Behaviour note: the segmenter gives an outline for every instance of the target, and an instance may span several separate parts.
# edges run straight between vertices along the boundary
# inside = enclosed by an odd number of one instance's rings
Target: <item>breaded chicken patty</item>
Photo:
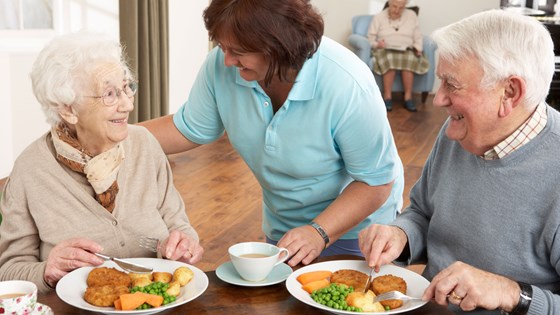
[[[335,283],[344,284],[353,287],[355,291],[363,292],[368,279],[368,275],[362,272],[356,270],[343,269],[336,271],[332,274],[330,279],[331,283]]]
[[[129,293],[129,289],[127,286],[119,285],[105,285],[103,286],[88,287],[84,295],[84,299],[89,303],[96,306],[105,307],[114,306],[114,301],[118,299],[120,295]]]
[[[114,268],[101,267],[95,268],[88,273],[87,284],[88,287],[93,287],[110,285],[117,286],[124,286],[129,287],[131,283],[131,278],[125,273]]]
[[[375,277],[372,282],[371,287],[372,291],[377,295],[387,292],[392,291],[398,291],[406,295],[407,289],[407,285],[404,279],[390,274],[381,276]],[[388,300],[379,302],[384,306],[388,306],[391,310],[399,307],[403,305],[403,301],[399,300]]]

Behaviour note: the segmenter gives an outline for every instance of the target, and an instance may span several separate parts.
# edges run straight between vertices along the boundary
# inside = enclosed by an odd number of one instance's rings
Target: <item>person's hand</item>
[[[377,42],[377,47],[375,48],[380,49],[387,47],[386,46],[386,44],[384,40],[382,39],[378,41]]]
[[[73,238],[61,242],[52,249],[48,256],[44,276],[44,280],[49,286],[54,287],[59,280],[68,273],[78,268],[89,266],[97,266],[103,263],[105,261],[91,253],[97,253],[102,251],[103,249],[100,245],[93,241],[81,238]]]
[[[168,238],[161,243],[159,249],[160,253],[166,258],[170,260],[176,260],[191,264],[194,264],[201,260],[204,251],[198,241],[181,231],[176,230],[172,230]]]
[[[406,245],[407,241],[407,236],[400,228],[393,226],[374,224],[359,232],[359,246],[369,266],[374,267],[377,272],[379,272],[380,266],[387,264],[399,257]]]
[[[437,304],[444,305],[451,303],[457,305],[464,311],[471,311],[478,307],[490,310],[501,308],[507,311],[511,311],[518,304],[520,290],[518,284],[514,281],[499,275],[475,268],[462,262],[456,262],[451,265],[437,274],[433,279],[428,287],[425,291],[422,299],[426,301],[433,298]]]
[[[415,57],[420,57],[422,55],[422,51],[415,49],[413,50],[415,55],[417,56]]]
[[[324,241],[314,228],[308,225],[306,225],[290,230],[278,241],[277,246],[286,248],[293,257],[286,263],[293,267],[300,263],[307,265],[320,255],[325,246]]]

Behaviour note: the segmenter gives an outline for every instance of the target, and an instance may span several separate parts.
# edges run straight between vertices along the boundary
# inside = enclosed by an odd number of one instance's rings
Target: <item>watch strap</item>
[[[325,244],[325,248],[326,248],[330,241],[328,235],[320,225],[315,222],[312,221],[310,224],[319,234],[323,239]]]
[[[525,315],[528,313],[530,305],[532,300],[532,295],[533,291],[531,285],[523,282],[518,282],[520,289],[520,295],[518,303],[516,307],[510,313],[502,311],[501,313],[507,315]]]

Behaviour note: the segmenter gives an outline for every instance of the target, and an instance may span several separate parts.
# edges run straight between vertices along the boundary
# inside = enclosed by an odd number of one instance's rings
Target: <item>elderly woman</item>
[[[0,227],[0,280],[23,279],[35,282],[42,292],[52,289],[63,276],[76,268],[100,265],[104,261],[93,254],[99,252],[116,257],[143,257],[156,256],[153,252],[139,246],[137,239],[141,234],[161,239],[160,253],[169,259],[195,263],[201,259],[202,253],[197,234],[189,222],[181,196],[173,185],[171,169],[157,141],[144,127],[127,125],[128,114],[132,111],[136,84],[126,64],[119,43],[102,35],[82,32],[56,38],[42,50],[34,64],[31,75],[35,95],[42,107],[52,128],[32,144],[18,157],[6,185],[0,207],[3,217]]]
[[[412,99],[413,75],[426,73],[429,68],[429,63],[426,57],[422,54],[423,48],[422,35],[419,28],[417,15],[414,11],[405,8],[408,0],[389,0],[387,7],[373,18],[368,31],[368,38],[372,47],[372,54],[375,58],[374,72],[383,76],[383,97],[387,111],[392,111],[392,88],[397,69],[401,71],[404,93],[404,104],[406,109],[412,112],[417,110]]]

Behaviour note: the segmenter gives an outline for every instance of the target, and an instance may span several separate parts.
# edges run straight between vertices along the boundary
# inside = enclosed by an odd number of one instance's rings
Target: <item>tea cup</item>
[[[37,303],[37,287],[33,282],[18,280],[12,280],[8,281],[0,281],[0,310],[3,309],[5,314],[32,314]]]
[[[260,242],[244,242],[230,246],[228,251],[232,264],[241,277],[247,281],[256,282],[264,280],[270,274],[274,267],[284,262],[289,256],[289,251],[285,248],[281,248],[271,244]]]

